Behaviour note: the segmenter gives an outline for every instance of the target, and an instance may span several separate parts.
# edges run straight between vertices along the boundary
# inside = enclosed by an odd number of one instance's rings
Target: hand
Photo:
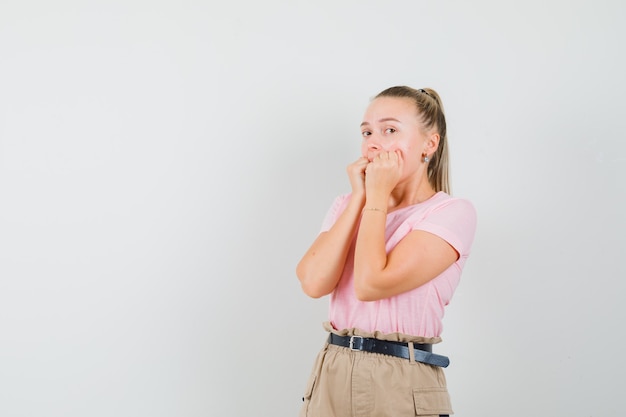
[[[403,168],[403,159],[398,151],[382,151],[367,165],[365,172],[365,187],[368,197],[375,193],[385,197],[389,195],[395,187],[400,179]]]
[[[360,157],[359,159],[347,166],[347,170],[352,190],[352,195],[356,197],[365,197],[365,170],[369,163],[368,159],[364,157]]]

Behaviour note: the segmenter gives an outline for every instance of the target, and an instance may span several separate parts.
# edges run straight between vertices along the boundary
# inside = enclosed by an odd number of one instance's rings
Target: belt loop
[[[416,364],[414,347],[414,343],[411,341],[409,341],[408,344],[409,354],[409,358],[410,364]]]

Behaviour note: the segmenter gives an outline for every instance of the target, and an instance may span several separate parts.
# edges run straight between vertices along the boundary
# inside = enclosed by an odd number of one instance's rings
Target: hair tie
[[[425,90],[423,89],[419,89],[418,91],[425,94],[430,97],[434,99],[434,97],[429,93]]]

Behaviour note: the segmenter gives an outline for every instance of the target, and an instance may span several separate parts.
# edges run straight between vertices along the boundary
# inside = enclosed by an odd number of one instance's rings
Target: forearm
[[[350,246],[353,240],[360,217],[364,199],[353,196],[346,207],[330,230],[324,233],[320,234],[298,264],[296,272],[304,292],[308,295],[315,298],[321,297],[333,291],[342,275]]]
[[[385,268],[387,264],[387,255],[385,245],[386,212],[387,208],[386,199],[380,198],[370,198],[367,202],[364,207],[356,241],[354,267],[354,285],[357,296],[359,299],[368,298],[367,295],[376,289],[376,284]]]

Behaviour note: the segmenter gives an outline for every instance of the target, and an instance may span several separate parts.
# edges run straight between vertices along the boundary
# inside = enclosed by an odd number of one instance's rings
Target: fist
[[[368,159],[364,157],[359,158],[347,167],[347,172],[350,182],[352,190],[352,195],[364,195],[365,191],[365,170],[369,163]]]
[[[390,193],[395,187],[400,179],[403,166],[403,161],[399,151],[384,151],[376,155],[371,162],[367,164],[365,171],[365,182],[366,192],[375,190]]]

